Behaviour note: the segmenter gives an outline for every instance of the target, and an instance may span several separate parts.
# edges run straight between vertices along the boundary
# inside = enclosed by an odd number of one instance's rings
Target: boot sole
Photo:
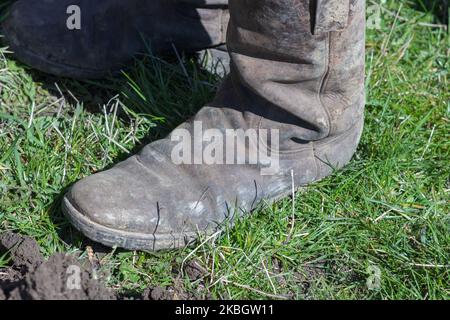
[[[162,250],[178,249],[187,247],[192,244],[201,236],[213,234],[217,229],[210,232],[193,232],[162,234],[152,234],[124,231],[107,227],[91,220],[76,209],[65,196],[62,203],[62,209],[64,214],[75,228],[88,238],[94,241],[102,244],[108,247],[117,247],[129,250],[134,250],[152,252]],[[290,191],[266,201],[269,203],[274,203],[292,194]],[[301,186],[296,188],[296,192],[306,187]]]

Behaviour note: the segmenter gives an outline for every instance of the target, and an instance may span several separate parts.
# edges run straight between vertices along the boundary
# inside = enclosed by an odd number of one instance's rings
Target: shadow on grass
[[[217,74],[201,68],[196,58],[192,56],[184,56],[179,60],[169,57],[162,58],[147,56],[140,60],[136,60],[133,66],[126,70],[120,75],[103,80],[89,81],[83,81],[59,78],[34,71],[30,71],[33,80],[40,83],[42,87],[58,99],[63,99],[70,108],[64,112],[69,116],[74,112],[73,106],[82,104],[85,111],[103,115],[105,111],[103,107],[109,103],[113,97],[118,97],[126,111],[118,112],[121,121],[127,122],[131,120],[128,114],[149,119],[155,125],[144,139],[131,150],[131,154],[139,152],[145,145],[165,136],[177,126],[192,116],[206,103],[212,99],[221,80]],[[87,239],[72,227],[61,211],[61,204],[63,197],[73,184],[66,186],[47,208],[49,214],[57,229],[58,236],[66,243],[78,247],[93,246],[98,252],[111,251]],[[131,155],[124,152],[118,155],[111,164],[104,168],[105,171]]]
[[[449,15],[448,6],[448,0],[418,0],[414,2],[413,6],[416,10],[421,11],[427,13],[432,13],[435,18],[436,23],[448,25],[448,13]]]

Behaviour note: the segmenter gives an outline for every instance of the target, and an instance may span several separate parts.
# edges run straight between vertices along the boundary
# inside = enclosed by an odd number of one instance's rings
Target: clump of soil
[[[208,297],[191,293],[187,293],[180,279],[175,279],[173,286],[167,288],[157,287],[148,288],[141,294],[131,296],[121,295],[108,288],[94,277],[95,270],[98,266],[92,263],[90,258],[88,262],[79,260],[76,256],[58,253],[46,260],[41,253],[39,246],[34,239],[8,232],[0,235],[0,255],[8,252],[11,259],[12,266],[0,270],[0,300],[105,300],[128,299],[157,300],[167,300],[204,299]],[[196,280],[202,278],[203,270],[197,262],[191,261],[186,265],[185,270],[190,279]]]
[[[37,243],[33,239],[28,237],[22,236],[12,233],[6,233],[1,235],[0,236],[0,252],[10,251],[13,264],[15,266],[23,271],[28,271],[35,268],[41,264],[44,260],[39,247]]]
[[[195,298],[194,296],[190,295],[183,290],[181,286],[176,285],[166,288],[160,287],[148,288],[143,292],[142,297],[143,300],[152,300],[150,301],[159,300],[194,300]]]
[[[115,295],[112,291],[103,286],[100,282],[93,279],[90,271],[80,265],[79,261],[73,256],[62,254],[56,254],[52,256],[46,261],[42,255],[38,245],[33,239],[15,234],[11,233],[0,234],[0,252],[9,252],[12,260],[12,266],[4,270],[0,270],[0,299],[19,300],[73,300],[97,300],[114,299]]]

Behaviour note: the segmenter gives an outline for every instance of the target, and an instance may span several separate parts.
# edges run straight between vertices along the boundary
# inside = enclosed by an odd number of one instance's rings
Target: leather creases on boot
[[[231,73],[224,82],[213,102],[204,107],[194,118],[180,126],[168,138],[151,143],[139,153],[109,170],[89,177],[75,184],[64,199],[63,208],[70,221],[88,237],[104,244],[132,249],[153,250],[183,247],[202,234],[209,234],[221,228],[222,224],[251,211],[262,201],[274,201],[290,194],[292,186],[300,187],[321,179],[347,164],[355,153],[363,127],[364,93],[364,32],[365,24],[364,1],[250,0],[231,0],[230,5],[231,18],[227,42],[232,61]],[[226,137],[237,132],[232,157],[226,143],[215,150],[215,163],[200,155],[214,138]],[[194,138],[194,142],[183,154],[183,161],[175,160],[182,136]],[[253,142],[264,144],[269,159],[277,161],[246,161],[251,158],[258,158],[261,149],[249,147]],[[334,21],[327,6],[333,6],[339,13]],[[203,139],[200,144],[194,143],[199,134]],[[243,165],[237,159],[245,160]]]
[[[133,0],[48,0],[44,1],[26,0],[18,0],[13,3],[2,26],[6,41],[18,59],[36,69],[59,76],[74,78],[100,78],[119,70],[135,56],[140,53],[147,53],[150,47],[153,54],[172,53],[176,50],[193,52],[225,44],[226,27],[229,19],[227,1],[220,0],[208,1],[180,0],[153,0],[149,1]]]

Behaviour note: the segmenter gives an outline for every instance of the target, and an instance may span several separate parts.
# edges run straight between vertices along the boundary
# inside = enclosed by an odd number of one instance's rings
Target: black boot
[[[109,0],[17,0],[12,6],[2,26],[3,32],[10,47],[18,59],[31,66],[42,71],[60,76],[79,78],[99,78],[119,69],[138,53],[147,51],[147,44],[154,54],[174,51],[174,45],[177,49],[193,52],[207,48],[224,45],[226,30],[229,18],[227,6],[228,0]]]

